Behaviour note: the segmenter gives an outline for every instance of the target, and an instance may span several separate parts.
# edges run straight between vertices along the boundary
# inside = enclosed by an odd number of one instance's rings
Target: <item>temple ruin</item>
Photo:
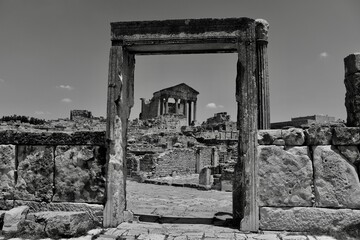
[[[141,98],[141,112],[138,118],[141,120],[153,118],[160,116],[169,114],[176,115],[181,118],[185,118],[188,125],[191,125],[192,122],[196,122],[196,118],[197,96],[199,92],[182,82],[181,84],[160,90],[154,93],[152,99],[148,102],[143,98]],[[174,102],[169,102],[170,98],[174,100]]]

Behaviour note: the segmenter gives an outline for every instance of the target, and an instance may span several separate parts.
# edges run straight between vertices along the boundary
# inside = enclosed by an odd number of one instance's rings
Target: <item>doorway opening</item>
[[[229,19],[197,19],[112,23],[112,46],[110,52],[107,112],[107,194],[104,212],[104,227],[114,227],[125,220],[128,215],[126,211],[126,165],[127,127],[131,109],[134,105],[134,83],[135,55],[155,55],[178,54],[207,53],[237,53],[235,95],[237,105],[238,147],[238,154],[237,161],[234,167],[234,175],[232,199],[233,203],[233,222],[242,230],[257,231],[259,227],[259,210],[257,196],[257,128],[267,128],[269,124],[269,103],[267,61],[267,37],[268,25],[266,21],[246,18],[231,18]]]
[[[127,136],[128,142],[126,159],[127,163],[127,183],[126,187],[127,209],[139,216],[141,221],[170,222],[185,223],[230,224],[228,219],[232,219],[232,181],[237,155],[237,148],[236,107],[234,83],[236,76],[236,65],[237,55],[233,53],[224,54],[207,54],[135,56],[136,66],[134,76],[134,105],[130,115]],[[199,175],[204,178],[207,173],[204,168],[210,169],[209,182],[199,182]],[[164,108],[165,101],[159,105],[160,101],[158,97],[161,93],[168,97]],[[191,105],[182,104],[192,98],[193,91],[196,96]],[[233,131],[233,137],[228,138]]]

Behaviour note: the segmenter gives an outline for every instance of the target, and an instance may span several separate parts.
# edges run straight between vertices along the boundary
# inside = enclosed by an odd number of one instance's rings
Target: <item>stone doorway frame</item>
[[[237,123],[239,130],[238,161],[235,166],[233,193],[233,219],[240,229],[246,231],[257,231],[259,227],[258,187],[257,168],[257,130],[270,128],[269,91],[268,64],[267,56],[268,24],[265,20],[256,20],[248,18],[229,18],[225,19],[200,19],[149,21],[121,22],[111,23],[111,37],[112,45],[110,50],[108,84],[106,141],[107,141],[107,153],[106,200],[103,223],[104,227],[115,227],[126,219],[126,160],[127,126],[131,108],[134,103],[134,81],[135,55],[178,54],[211,53],[238,53],[236,84],[236,99],[238,107]]]

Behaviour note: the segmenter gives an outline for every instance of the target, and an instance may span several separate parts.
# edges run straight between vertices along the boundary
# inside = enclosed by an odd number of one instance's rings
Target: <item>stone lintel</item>
[[[10,130],[0,131],[0,144],[31,145],[94,145],[105,146],[105,132],[92,132],[88,131],[70,132],[44,132],[40,133],[32,132],[21,132]]]
[[[236,43],[239,41],[253,41],[252,37],[240,37],[242,33],[251,27],[256,20],[248,18],[236,18],[214,19],[209,18],[207,19],[194,19],[172,20],[121,22],[117,22],[111,23],[112,46],[120,45],[125,46],[129,52],[140,54],[162,54],[185,53],[205,53],[228,52],[237,52]]]

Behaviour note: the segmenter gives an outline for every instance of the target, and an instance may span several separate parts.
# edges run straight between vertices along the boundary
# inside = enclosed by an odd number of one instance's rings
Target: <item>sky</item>
[[[344,74],[344,58],[351,53],[360,52],[360,0],[354,0],[218,0],[82,0],[0,0],[0,116],[16,114],[46,119],[67,118],[71,109],[83,109],[90,110],[94,116],[106,116],[107,83],[110,45],[110,22],[151,20],[244,17],[265,19],[270,23],[268,51],[270,91],[271,122],[286,121],[293,117],[317,114],[325,114],[346,120]],[[140,110],[140,97],[150,99],[155,91],[184,82],[198,91],[197,116],[200,123],[218,112],[228,111],[234,121],[236,117],[235,84],[237,54],[205,54],[203,55],[178,55],[136,56],[135,77],[135,104],[132,110],[131,118],[138,117]]]

